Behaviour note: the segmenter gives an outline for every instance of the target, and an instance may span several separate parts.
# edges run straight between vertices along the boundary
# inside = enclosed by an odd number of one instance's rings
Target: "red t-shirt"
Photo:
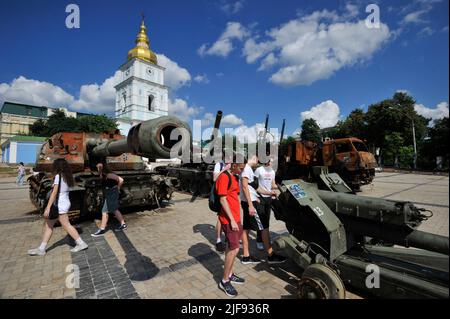
[[[225,173],[220,174],[216,182],[216,191],[219,196],[226,196],[227,201],[235,221],[238,222],[240,221],[240,212],[239,189],[239,184],[236,178],[231,174],[229,175]],[[228,224],[231,222],[222,207],[219,219],[222,224]],[[232,181],[230,187],[228,190],[229,181],[230,177]]]

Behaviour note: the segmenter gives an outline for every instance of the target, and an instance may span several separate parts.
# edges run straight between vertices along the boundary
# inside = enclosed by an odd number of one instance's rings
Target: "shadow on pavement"
[[[130,279],[136,281],[143,281],[151,279],[157,275],[160,270],[152,261],[149,257],[145,256],[140,253],[129,239],[125,232],[126,231],[113,231],[117,239],[125,253],[126,260],[124,265]]]

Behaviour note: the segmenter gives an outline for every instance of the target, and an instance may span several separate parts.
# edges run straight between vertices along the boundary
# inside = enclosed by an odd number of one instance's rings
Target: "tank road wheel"
[[[328,267],[322,264],[311,264],[304,272],[298,286],[299,288],[298,297],[302,299],[345,299],[345,288],[341,279],[335,271]]]

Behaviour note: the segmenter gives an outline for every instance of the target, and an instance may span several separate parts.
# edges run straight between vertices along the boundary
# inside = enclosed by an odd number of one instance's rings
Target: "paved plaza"
[[[191,196],[175,192],[172,202],[167,207],[150,211],[132,213],[125,215],[129,228],[123,232],[115,232],[111,229],[102,238],[93,238],[89,235],[96,229],[95,221],[86,221],[76,225],[82,237],[90,245],[88,250],[78,253],[69,252],[71,242],[61,227],[57,227],[49,244],[47,254],[41,257],[29,257],[26,251],[40,244],[43,220],[36,213],[28,197],[28,187],[15,187],[14,178],[0,178],[0,298],[227,298],[217,285],[222,273],[223,255],[217,254],[214,247],[215,242],[214,227],[217,218],[208,208],[207,198],[191,200]],[[433,218],[421,225],[419,229],[437,234],[449,236],[449,180],[447,176],[394,173],[379,173],[372,185],[364,186],[358,196],[371,196],[380,198],[411,201],[422,207],[432,210],[434,214]],[[255,248],[252,240],[252,252],[264,261],[256,265],[243,265],[237,261],[235,265],[235,272],[246,279],[246,284],[238,287],[239,298],[295,298],[296,286],[302,271],[290,260],[278,267],[269,266],[265,261],[266,256]],[[285,224],[272,218],[271,225],[272,238],[285,233]],[[70,288],[70,277],[74,264],[80,270],[80,288]],[[349,293],[348,298],[358,298]]]

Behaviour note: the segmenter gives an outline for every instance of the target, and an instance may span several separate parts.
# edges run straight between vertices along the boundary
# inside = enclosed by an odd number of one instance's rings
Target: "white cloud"
[[[202,108],[200,107],[193,106],[189,106],[187,102],[184,100],[180,98],[176,98],[175,100],[169,100],[169,115],[173,115],[176,116],[185,121],[189,121],[192,118],[197,116],[202,112]]]
[[[441,32],[445,32],[448,33],[449,31],[449,26],[448,25],[444,27],[441,29]]]
[[[238,127],[233,130],[232,135],[235,135],[240,142],[243,143],[256,143],[258,139],[260,132],[264,132],[264,124],[262,123],[257,123],[254,125],[249,127],[246,125],[242,125]]]
[[[42,106],[49,106],[54,107],[69,106],[74,101],[74,97],[59,87],[50,83],[27,78],[23,76],[19,76],[10,83],[0,83],[0,100],[1,106],[5,100],[6,101]]]
[[[232,126],[243,125],[244,123],[244,121],[240,118],[238,117],[234,114],[228,114],[222,118],[221,123],[224,127],[228,125],[228,126]]]
[[[272,51],[271,53],[266,56],[262,61],[260,66],[258,69],[258,71],[262,71],[268,69],[276,64],[278,61]]]
[[[401,24],[405,25],[406,24],[413,24],[422,23],[426,22],[422,19],[422,16],[428,12],[428,10],[419,10],[409,13],[402,19]]]
[[[235,14],[237,13],[243,8],[244,2],[243,0],[237,0],[239,1],[224,3],[225,4],[221,5],[221,9],[228,14]]]
[[[425,27],[418,32],[418,36],[430,36],[434,34],[436,32],[433,29],[427,26],[428,27]]]
[[[336,125],[340,117],[340,108],[336,103],[331,100],[327,100],[317,105],[312,107],[311,109],[307,111],[301,112],[301,121],[311,118],[316,121],[320,128],[332,127]]]
[[[407,13],[400,22],[400,25],[404,26],[407,25],[413,25],[418,24],[429,23],[429,20],[423,17],[430,12],[434,7],[435,4],[441,2],[441,0],[417,0],[412,2],[401,10],[400,13],[404,14]]]
[[[241,41],[250,35],[249,31],[238,22],[228,22],[225,30],[222,34],[217,41],[208,48],[208,44],[203,44],[197,51],[200,56],[211,55],[222,57],[227,57],[234,48],[233,44],[233,40]]]
[[[431,118],[432,120],[441,119],[449,116],[449,106],[448,102],[441,102],[434,108],[428,108],[422,104],[416,104],[414,107],[415,111],[426,118]]]
[[[187,69],[179,66],[177,62],[173,61],[163,54],[157,54],[158,63],[165,68],[166,68],[165,73],[165,85],[169,86],[172,90],[176,90],[181,87],[189,84],[191,80],[191,76]]]
[[[93,84],[81,85],[79,99],[75,100],[71,105],[71,109],[78,111],[87,111],[91,113],[110,113],[114,112],[115,104],[115,96],[116,92],[114,87],[119,81],[120,72],[116,71],[114,75],[108,78],[100,85],[96,84],[98,83]]]
[[[206,74],[200,74],[196,76],[192,79],[196,82],[199,83],[204,83],[206,84],[210,82]]]
[[[244,45],[243,53],[248,63],[253,63],[264,57],[258,70],[264,70],[269,66],[278,65],[279,69],[270,77],[269,81],[278,85],[285,86],[308,85],[320,79],[327,79],[340,69],[369,60],[378,49],[390,38],[391,34],[387,25],[382,23],[379,29],[371,29],[367,28],[364,20],[349,19],[349,14],[356,15],[356,8],[349,6],[345,14],[339,15],[335,12],[324,10],[301,16],[266,32],[268,39],[264,41],[257,41],[257,37],[247,39]]]

